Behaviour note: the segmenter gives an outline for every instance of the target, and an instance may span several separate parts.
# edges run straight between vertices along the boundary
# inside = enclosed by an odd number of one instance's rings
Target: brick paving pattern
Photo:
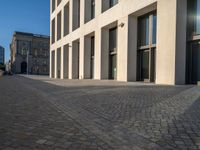
[[[200,87],[190,86],[166,86],[138,83],[127,83],[110,81],[70,80],[55,80],[42,77],[31,76],[28,78],[21,76],[13,76],[11,77],[4,77],[0,79],[0,150],[67,150],[150,150],[159,149],[195,150],[200,149]]]

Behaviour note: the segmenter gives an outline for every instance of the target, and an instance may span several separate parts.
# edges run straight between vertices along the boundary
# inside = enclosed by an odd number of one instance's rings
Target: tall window
[[[200,35],[200,0],[197,0],[197,10],[196,23],[196,34]]]
[[[200,35],[200,0],[188,0],[188,36],[190,37],[196,35]]]
[[[109,79],[116,79],[117,77],[117,29],[116,27],[109,30]]]
[[[139,25],[138,23],[139,27],[139,44],[140,46],[144,46],[149,45],[149,15],[145,15],[147,16],[144,16],[140,18],[139,19]]]
[[[63,0],[57,0],[57,7],[61,2]]]
[[[102,0],[102,12],[103,12],[109,9],[114,6],[118,3],[118,0]]]
[[[155,80],[155,62],[156,44],[157,25],[157,17],[155,12],[152,12],[138,18],[138,60],[138,80],[148,82],[154,82]]]
[[[52,12],[54,12],[55,8],[55,0],[52,0]]]
[[[75,30],[80,27],[80,0],[73,0],[73,30]]]
[[[92,20],[95,16],[95,0],[91,0],[91,18]]]
[[[57,40],[60,40],[61,38],[61,23],[62,25],[61,20],[61,11],[57,16]]]
[[[108,0],[110,1],[109,4],[110,8],[117,4],[118,2],[118,0]]]
[[[64,36],[67,36],[65,35],[69,34],[69,3],[65,5],[64,10]]]
[[[93,35],[91,38],[91,57],[90,70],[90,78],[93,79],[94,77],[94,66],[95,52],[95,38]]]
[[[52,28],[51,35],[52,45],[55,41],[55,19],[53,19],[52,22]]]
[[[153,14],[153,31],[152,35],[153,33],[152,37],[153,35],[152,40],[152,44],[156,44],[157,40],[156,38],[157,36],[156,37],[157,33],[157,15],[155,14]]]

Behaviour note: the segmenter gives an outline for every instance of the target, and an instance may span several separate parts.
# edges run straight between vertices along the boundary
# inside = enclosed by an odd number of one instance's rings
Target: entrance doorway
[[[27,73],[27,64],[24,60],[21,64],[21,72],[22,74]]]
[[[109,30],[109,79],[111,79],[116,80],[117,78],[117,29],[116,27]]]
[[[189,45],[187,55],[187,80],[188,84],[197,84],[198,81],[200,81],[200,40],[198,41],[194,41],[188,44]]]
[[[155,67],[156,53],[156,38],[157,32],[156,34],[157,28],[157,16],[155,11],[147,14],[138,18],[138,46],[137,55],[138,59],[137,68],[137,79],[138,81],[151,82],[155,82],[155,71],[156,65]]]

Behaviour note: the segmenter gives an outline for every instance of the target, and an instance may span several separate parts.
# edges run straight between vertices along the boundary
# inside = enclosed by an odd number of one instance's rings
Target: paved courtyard
[[[6,76],[0,79],[0,150],[95,150],[155,150],[160,149],[193,150],[200,149],[200,87],[190,86],[167,86],[138,83],[127,83],[110,81],[70,80],[57,80],[49,79],[44,76],[29,76],[29,78],[22,76]]]

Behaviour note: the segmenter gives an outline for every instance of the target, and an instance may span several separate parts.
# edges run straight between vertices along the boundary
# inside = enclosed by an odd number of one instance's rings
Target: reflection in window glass
[[[156,44],[156,40],[157,28],[157,17],[154,13],[153,18],[153,36],[152,43],[155,44]]]
[[[199,34],[200,34],[200,0],[197,0],[197,15],[196,28],[196,33]]]
[[[112,7],[118,3],[118,0],[110,0],[110,7]]]
[[[140,46],[144,46],[149,45],[149,16],[145,16],[147,17],[143,17],[139,19],[139,36]]]

